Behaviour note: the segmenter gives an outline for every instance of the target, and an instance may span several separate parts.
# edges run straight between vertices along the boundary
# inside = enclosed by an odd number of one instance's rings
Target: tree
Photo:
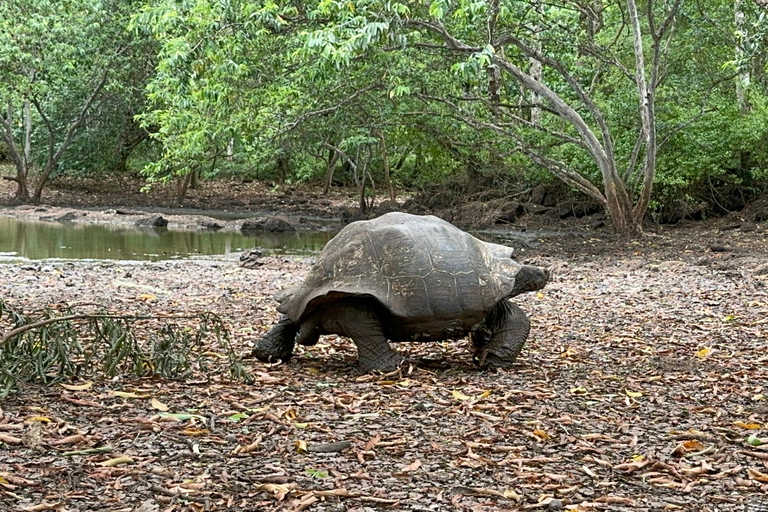
[[[511,141],[520,151],[570,185],[597,200],[608,211],[617,231],[627,236],[640,236],[653,185],[656,159],[655,97],[681,0],[663,4],[649,1],[641,14],[634,0],[627,0],[623,8],[616,3],[563,1],[552,4],[496,1],[480,2],[466,0],[458,2],[434,1],[427,5],[385,2],[321,2],[312,16],[328,20],[323,28],[307,35],[307,48],[321,48],[320,56],[337,67],[378,49],[413,48],[432,56],[432,64],[453,68],[461,79],[473,86],[471,102],[456,91],[443,95],[415,93],[419,98],[448,106],[455,115],[478,130],[491,130]],[[609,75],[619,73],[625,77],[627,85],[635,90],[638,137],[631,155],[621,155],[628,166],[625,172],[620,171],[613,133],[602,110],[606,105],[601,88]],[[542,112],[540,123],[522,114],[520,99],[526,89],[542,102],[527,107]],[[598,180],[572,150],[586,153],[598,170]],[[637,172],[642,178],[635,189],[630,187],[630,180]],[[542,79],[535,77],[542,68]],[[527,71],[530,62],[537,64]]]
[[[0,100],[3,107],[0,117],[0,134],[7,146],[16,170],[16,176],[4,178],[17,182],[16,201],[39,203],[45,185],[107,86],[114,57],[121,52],[121,26],[119,3],[72,0],[64,2],[51,2],[44,0],[8,0],[0,5]],[[37,159],[44,161],[34,192],[30,195],[30,178]]]

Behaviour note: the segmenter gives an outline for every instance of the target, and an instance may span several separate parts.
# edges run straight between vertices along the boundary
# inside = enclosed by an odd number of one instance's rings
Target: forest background
[[[114,0],[7,0],[0,7],[0,158],[8,161],[4,178],[16,182],[15,202],[39,202],[49,180],[70,176],[98,179],[118,174],[140,174],[147,183],[177,181],[179,203],[197,179],[230,178],[264,181],[272,186],[310,182],[357,187],[362,210],[370,206],[373,187],[394,199],[394,188],[455,187],[466,198],[485,190],[508,198],[537,184],[562,183],[565,193],[587,198],[607,212],[617,232],[631,237],[641,234],[643,221],[715,215],[737,210],[764,194],[768,183],[768,3],[764,0],[654,0],[459,1],[405,2],[379,1],[260,2],[197,0],[118,1]]]

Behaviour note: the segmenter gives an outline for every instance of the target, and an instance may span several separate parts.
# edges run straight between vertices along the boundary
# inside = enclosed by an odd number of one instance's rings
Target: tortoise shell
[[[388,330],[404,338],[423,340],[459,337],[484,319],[493,307],[501,300],[512,295],[515,287],[515,279],[523,266],[512,260],[513,248],[482,241],[437,217],[393,212],[371,220],[354,222],[346,226],[325,246],[304,282],[277,295],[276,299],[281,303],[277,309],[297,323],[324,304],[347,296],[373,297],[388,310],[396,327]]]

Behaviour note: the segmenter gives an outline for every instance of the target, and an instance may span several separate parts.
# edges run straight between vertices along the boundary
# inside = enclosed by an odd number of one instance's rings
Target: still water
[[[288,233],[284,234],[260,233],[245,237],[241,232],[185,231],[161,229],[141,229],[128,226],[115,226],[92,224],[21,221],[14,219],[0,217],[0,263],[25,259],[35,260],[52,258],[71,259],[105,259],[153,261],[184,258],[200,255],[224,255],[257,247],[265,248],[265,253],[280,254],[309,254],[320,251],[334,233],[329,231]]]

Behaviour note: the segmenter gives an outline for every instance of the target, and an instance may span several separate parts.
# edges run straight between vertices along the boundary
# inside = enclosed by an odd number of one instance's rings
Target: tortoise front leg
[[[472,341],[475,348],[473,359],[480,366],[504,367],[512,365],[520,353],[530,333],[530,322],[525,314],[519,307],[508,300],[504,299],[496,305],[472,336]]]
[[[299,329],[299,325],[294,322],[286,315],[282,315],[279,321],[266,335],[256,342],[253,348],[251,355],[261,361],[270,363],[279,361],[286,362],[292,358],[296,335]]]

